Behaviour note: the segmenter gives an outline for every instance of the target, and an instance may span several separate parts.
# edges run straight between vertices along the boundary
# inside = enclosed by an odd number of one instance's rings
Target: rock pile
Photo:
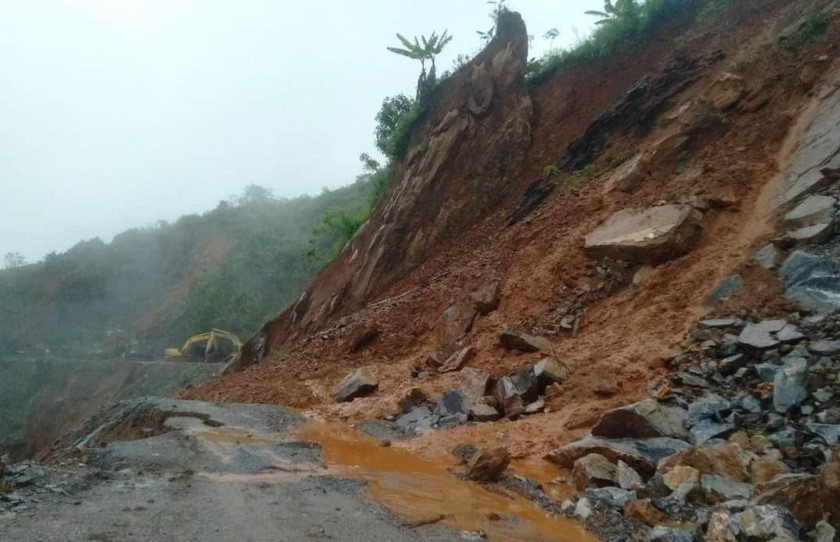
[[[572,478],[580,496],[564,504],[564,510],[585,520],[595,511],[622,517],[624,521],[649,524],[648,540],[682,540],[749,541],[814,539],[832,540],[840,520],[840,361],[840,314],[803,316],[791,313],[786,319],[746,321],[736,317],[702,321],[685,339],[682,351],[669,359],[671,373],[651,386],[649,399],[604,413],[588,437],[552,451],[546,459],[572,470]],[[680,528],[656,526],[664,519],[681,524]]]

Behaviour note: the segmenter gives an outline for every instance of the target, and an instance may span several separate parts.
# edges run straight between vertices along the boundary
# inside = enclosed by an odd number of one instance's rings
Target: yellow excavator
[[[167,360],[180,361],[227,362],[238,353],[243,344],[239,337],[230,332],[214,328],[208,332],[189,337],[181,348],[166,348],[164,353]]]

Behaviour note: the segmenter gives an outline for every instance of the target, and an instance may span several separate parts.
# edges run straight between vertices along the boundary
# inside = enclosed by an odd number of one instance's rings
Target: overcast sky
[[[439,70],[450,67],[457,53],[475,54],[481,45],[475,30],[490,28],[489,5],[483,0],[99,0],[0,0],[0,179],[3,205],[0,209],[0,255],[17,250],[34,262],[50,251],[64,251],[83,238],[101,237],[106,243],[119,231],[208,210],[253,182],[270,188],[279,196],[291,197],[348,184],[360,170],[358,154],[373,151],[374,118],[383,97],[401,92],[412,95],[420,65],[384,50],[396,44],[395,31],[410,36],[448,29],[454,38],[438,62]],[[543,33],[554,26],[562,32],[554,46],[573,42],[588,31],[593,20],[581,12],[601,6],[600,0],[507,0],[510,7],[521,12],[534,38],[532,54],[539,55],[550,46]]]

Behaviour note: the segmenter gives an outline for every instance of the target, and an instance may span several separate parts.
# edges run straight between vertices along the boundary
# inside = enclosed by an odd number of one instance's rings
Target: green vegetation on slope
[[[335,254],[332,248],[347,241],[347,232],[323,226],[342,213],[363,223],[375,193],[381,193],[384,173],[360,175],[354,184],[335,190],[325,190],[317,197],[305,196],[293,199],[275,199],[269,190],[256,186],[248,187],[242,196],[220,203],[216,209],[200,215],[187,215],[174,222],[129,230],[116,236],[109,245],[98,239],[81,242],[63,254],[50,254],[41,262],[0,271],[0,314],[4,315],[0,332],[0,353],[19,350],[43,352],[46,347],[55,355],[86,357],[98,351],[105,357],[128,353],[129,348],[159,355],[165,345],[180,345],[185,337],[217,326],[247,337],[259,327],[266,318],[296,298],[318,270]]]

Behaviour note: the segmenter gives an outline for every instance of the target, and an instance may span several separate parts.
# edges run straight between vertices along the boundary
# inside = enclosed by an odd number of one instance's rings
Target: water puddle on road
[[[457,479],[449,472],[445,461],[435,462],[418,457],[403,449],[383,446],[374,439],[346,426],[327,423],[315,423],[305,426],[296,437],[298,440],[315,442],[320,445],[322,459],[333,473],[364,482],[373,498],[410,526],[441,521],[465,531],[484,531],[490,539],[506,541],[543,541],[560,540],[574,542],[594,542],[595,538],[589,534],[579,525],[565,518],[551,517],[535,504],[522,497],[493,492],[474,483]]]

